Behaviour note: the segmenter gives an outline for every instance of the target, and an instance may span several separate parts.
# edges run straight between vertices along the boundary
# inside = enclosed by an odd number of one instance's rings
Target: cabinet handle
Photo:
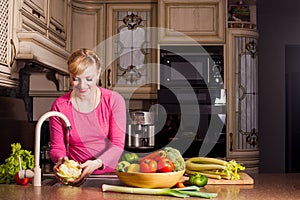
[[[60,33],[61,34],[63,32],[61,28],[56,27],[56,31]]]
[[[241,97],[239,97],[239,99],[240,101],[244,99],[246,95],[246,89],[241,85],[238,87],[241,89],[242,93]]]
[[[229,150],[232,151],[233,151],[233,133],[230,133],[230,146]]]
[[[16,54],[16,49],[13,39],[11,39],[10,42],[12,47],[11,54],[11,60],[9,64],[9,65],[11,68],[15,60]]]
[[[111,87],[111,76],[110,78],[111,74],[111,69],[108,69],[107,80],[107,86],[110,87]]]
[[[33,8],[32,13],[32,14],[37,16],[39,19],[41,16],[41,14],[35,10]]]

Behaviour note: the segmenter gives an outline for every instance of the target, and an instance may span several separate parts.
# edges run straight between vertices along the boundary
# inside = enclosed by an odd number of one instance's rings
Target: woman
[[[93,51],[84,48],[77,50],[70,55],[68,62],[68,69],[70,76],[70,81],[73,88],[71,91],[56,99],[52,106],[52,111],[57,111],[66,115],[70,122],[72,127],[69,134],[67,134],[64,122],[59,117],[50,117],[50,138],[51,144],[50,155],[53,162],[57,163],[53,169],[57,171],[60,164],[66,159],[71,159],[81,163],[79,167],[83,169],[80,177],[73,182],[74,185],[81,183],[89,174],[100,174],[113,171],[124,148],[126,124],[126,109],[124,100],[121,95],[113,91],[99,87],[97,84],[99,80],[103,66],[102,62],[99,58]]]

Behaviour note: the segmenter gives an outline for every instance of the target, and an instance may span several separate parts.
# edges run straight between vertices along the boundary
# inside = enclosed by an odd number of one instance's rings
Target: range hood
[[[60,96],[70,89],[70,83],[67,68],[67,60],[70,54],[66,49],[53,41],[50,40],[46,37],[36,32],[31,31],[26,32],[17,32],[11,42],[11,50],[12,54],[11,56],[12,64],[6,70],[8,71],[1,73],[10,76],[2,79],[7,81],[9,83],[4,83],[0,81],[0,96],[13,97],[21,98],[25,101],[25,105],[27,109],[28,117],[29,121],[34,121],[38,119],[40,115],[49,110],[52,103],[56,97]]]
[[[29,62],[33,62],[41,65],[47,67],[45,68],[51,69],[61,74],[67,74],[67,60],[70,52],[66,50],[57,44],[51,41],[45,37],[35,32],[21,32],[16,34],[16,38],[12,44],[14,53],[14,62],[11,69],[11,79],[19,79],[19,71]]]

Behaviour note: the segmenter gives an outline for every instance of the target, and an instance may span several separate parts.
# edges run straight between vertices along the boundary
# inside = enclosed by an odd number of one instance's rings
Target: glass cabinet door
[[[258,68],[257,70],[258,63],[256,51],[257,39],[252,37],[236,37],[235,39],[237,58],[238,60],[237,65],[235,70],[236,86],[235,90],[236,96],[235,100],[236,104],[235,115],[237,124],[236,129],[236,136],[235,145],[236,149],[249,150],[254,150],[258,148]]]
[[[106,87],[109,88],[114,89],[122,93],[126,93],[128,94],[137,91],[141,93],[149,93],[153,92],[153,83],[155,83],[154,76],[156,66],[155,63],[155,48],[153,48],[153,39],[155,36],[151,30],[154,25],[155,7],[150,4],[140,4],[136,5],[108,5],[108,18],[109,28],[108,32],[109,38],[106,45],[107,52],[106,59],[107,63],[106,76]]]
[[[253,31],[233,29],[233,30],[228,31],[228,63],[227,86],[228,105],[227,114],[228,118],[227,125],[227,159],[234,159],[244,163],[248,171],[258,172],[259,158],[259,144],[258,121],[258,43],[258,32]]]

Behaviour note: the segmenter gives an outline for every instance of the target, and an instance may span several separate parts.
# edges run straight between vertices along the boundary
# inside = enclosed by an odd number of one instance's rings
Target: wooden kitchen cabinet
[[[48,1],[46,0],[25,0],[21,3],[20,7],[21,7],[20,11],[22,15],[22,22],[21,27],[22,25],[23,30],[30,31],[36,31],[40,33],[41,34],[46,36],[47,28],[47,13]]]
[[[70,23],[70,3],[68,3],[68,0],[25,0],[21,5],[20,11],[22,15],[22,22],[21,26],[24,31],[34,31],[38,32],[60,46],[66,49],[68,42],[67,33],[68,23]]]
[[[153,43],[155,35],[147,28],[157,26],[157,4],[150,1],[125,1],[91,1],[87,3],[81,0],[73,0],[72,5],[72,50],[84,47],[95,50],[99,56],[103,59],[105,68],[101,78],[101,83],[103,87],[115,90],[122,94],[125,99],[155,99],[157,95],[157,86],[156,82],[157,72],[157,65],[152,63],[157,63],[155,47]],[[130,25],[123,20],[128,17]],[[130,29],[135,23],[139,23],[134,28]],[[138,18],[139,22],[135,21]]]
[[[225,33],[226,11],[226,0],[188,0],[184,1],[180,0],[162,0],[158,2],[158,27],[166,29],[160,33],[160,39],[159,37],[161,43],[189,43],[191,39],[200,43],[225,43]]]
[[[105,4],[101,3],[98,3],[90,5],[84,1],[78,0],[74,0],[72,3],[72,26],[71,30],[72,35],[71,44],[71,50],[73,51],[79,48],[85,47],[91,49],[97,49],[98,45],[101,45],[105,38],[105,23],[104,25],[105,19]],[[99,55],[102,59],[104,56],[104,52],[101,52],[101,55]]]
[[[69,31],[70,13],[71,5],[69,0],[6,0],[0,2],[0,86],[2,90],[2,95],[11,95],[11,93],[20,97],[24,100],[28,114],[30,120],[36,120],[37,117],[33,119],[29,116],[37,116],[35,109],[38,108],[41,113],[49,110],[52,102],[47,99],[52,99],[62,94],[70,89],[67,68],[67,59],[69,55]],[[36,102],[42,98],[48,100],[43,102],[40,105]],[[28,83],[35,83],[33,88]],[[9,90],[5,91],[9,86]]]
[[[50,40],[54,41],[55,42],[61,46],[67,48],[65,49],[69,49],[68,45],[70,45],[70,39],[67,35],[67,30],[69,29],[68,25],[69,25],[71,20],[70,15],[71,14],[70,3],[68,3],[68,0],[49,0],[49,21],[48,28],[49,26],[48,32]]]
[[[258,139],[259,135],[258,130],[258,55],[257,51],[258,47],[258,34],[256,30],[233,28],[229,28],[227,34],[227,96],[228,100],[227,105],[227,159],[234,159],[245,164],[247,171],[254,172],[258,172],[259,160],[259,148]]]
[[[67,75],[67,69],[66,64],[69,53],[69,27],[71,6],[70,1],[66,0],[21,0],[17,1],[11,0],[1,2],[2,11],[5,10],[8,12],[1,12],[1,41],[3,49],[1,53],[2,60],[0,70],[6,82],[0,85],[7,84],[14,87],[18,86],[19,72],[27,63],[36,63],[43,67],[56,72],[63,76]]]
[[[0,11],[1,9],[0,18],[0,86],[9,87],[14,87],[18,86],[18,82],[17,81],[10,78],[13,61],[15,54],[15,50],[12,38],[12,24],[14,11],[13,10],[13,2],[11,1],[1,1],[0,4]]]
[[[107,30],[106,63],[106,87],[113,89],[121,93],[126,98],[151,99],[156,98],[157,88],[156,73],[157,75],[156,42],[156,30],[151,29],[150,27],[156,27],[156,4],[143,3],[139,4],[107,4],[107,22],[109,25]]]

